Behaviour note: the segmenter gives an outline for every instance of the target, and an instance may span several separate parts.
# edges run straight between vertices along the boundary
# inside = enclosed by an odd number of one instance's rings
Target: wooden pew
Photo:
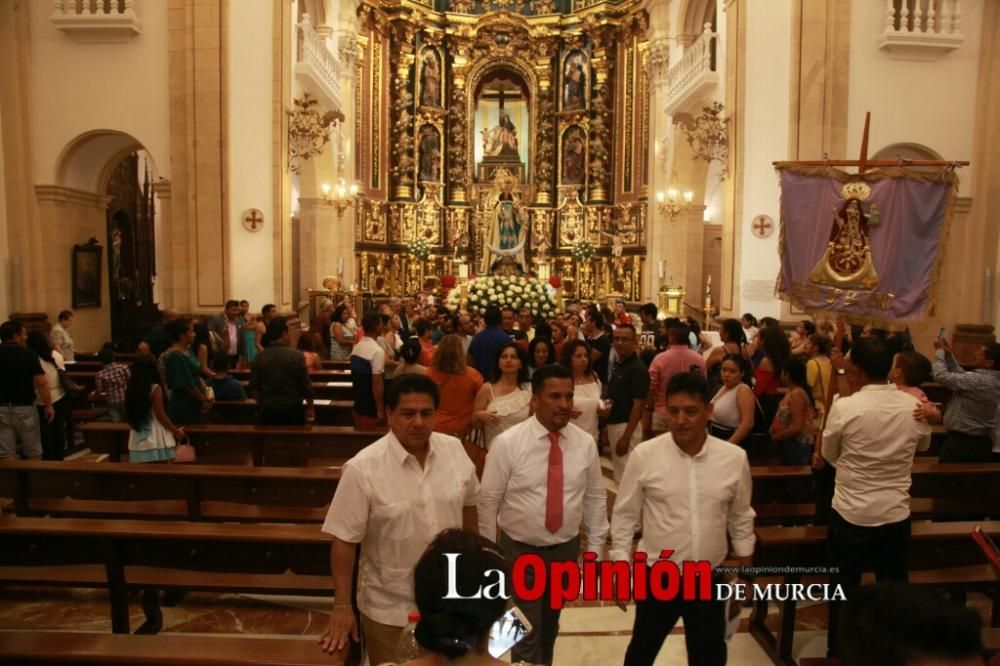
[[[229,424],[233,425],[244,424],[253,424],[259,421],[259,408],[256,402],[252,400],[246,401],[216,401],[209,412],[203,416],[203,424]],[[314,408],[316,415],[316,425],[353,427],[353,401],[321,399],[314,399]]]
[[[912,469],[911,510],[914,519],[934,519],[939,520],[985,518],[1000,518],[1000,464],[938,464],[934,458],[918,458]],[[751,468],[753,480],[753,496],[752,503],[757,514],[756,525],[780,524],[787,525],[803,524],[812,521],[814,513],[811,469],[807,467],[755,466]]]
[[[343,376],[339,376],[336,381],[313,381],[312,385],[315,398],[353,401],[353,387],[348,377],[346,382]],[[67,372],[68,376],[84,389],[81,399],[85,401],[87,394],[94,390],[96,373],[92,372],[72,370]],[[240,382],[246,387],[247,381]]]
[[[0,518],[0,584],[96,588],[109,590],[113,633],[129,633],[128,591],[148,588],[172,590],[299,595],[330,597],[333,593],[329,558],[331,538],[313,525],[294,525],[168,522],[133,520],[107,520],[30,518],[17,516]]]
[[[1000,533],[1000,521],[987,522],[951,522],[943,523],[913,522],[909,553],[910,583],[950,586],[980,586],[992,588],[994,595],[1000,594],[995,572],[985,561],[981,551],[971,537],[972,528],[979,523],[988,533]],[[754,555],[754,567],[830,567],[826,546],[826,527],[805,527],[759,527],[756,531],[757,540]],[[778,630],[772,633],[765,624],[769,601],[756,599],[750,621],[750,632],[775,664],[793,666],[795,662],[791,655],[794,634],[796,601],[792,600],[779,602]],[[805,577],[800,573],[791,573],[776,579],[758,579],[758,585],[767,582],[800,583],[804,578],[808,582],[828,582],[828,576]],[[948,569],[937,568],[946,563]]]
[[[0,664],[17,664],[21,666],[32,666],[38,664],[98,664],[130,666],[137,664],[152,666],[191,666],[195,664],[210,664],[214,666],[339,666],[345,664],[348,658],[347,649],[330,655],[321,652],[314,637],[302,638],[291,636],[284,638],[249,636],[245,637],[180,634],[163,634],[156,636],[57,631],[0,631]]]
[[[185,431],[196,450],[199,462],[205,464],[237,464],[259,466],[289,466],[293,467],[338,466],[380,437],[380,433],[361,432],[348,427],[334,426],[294,426],[290,427],[243,425],[200,425],[186,427]],[[127,460],[129,429],[126,423],[92,422],[80,427],[91,451],[107,454],[112,462]]]
[[[28,516],[155,519],[160,520],[319,523],[323,521],[341,475],[340,468],[276,468],[202,465],[156,465],[121,463],[66,462],[12,461],[0,466],[0,496],[12,499],[14,512],[19,516]]]

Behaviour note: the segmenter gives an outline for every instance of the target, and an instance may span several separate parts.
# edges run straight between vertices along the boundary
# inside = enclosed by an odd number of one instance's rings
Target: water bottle
[[[416,611],[411,611],[408,615],[407,624],[399,638],[396,651],[396,660],[397,664],[402,664],[421,657],[423,651],[417,641],[414,634],[416,626],[420,619],[420,613]]]

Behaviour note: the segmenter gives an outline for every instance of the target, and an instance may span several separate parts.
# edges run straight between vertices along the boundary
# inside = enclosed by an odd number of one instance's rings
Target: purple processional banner
[[[933,306],[933,292],[958,183],[957,177],[951,169],[930,173],[894,168],[868,172],[859,176],[828,167],[812,167],[780,162],[776,167],[780,177],[781,197],[781,269],[776,289],[778,296],[807,311],[825,311],[856,323],[909,323],[924,320]]]

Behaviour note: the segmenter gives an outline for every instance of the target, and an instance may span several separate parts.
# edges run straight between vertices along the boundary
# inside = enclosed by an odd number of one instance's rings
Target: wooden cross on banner
[[[922,160],[907,159],[899,157],[893,160],[868,160],[868,152],[870,117],[870,111],[866,113],[860,156],[858,160],[818,160],[778,161],[772,162],[773,165],[786,164],[793,164],[807,166],[831,166],[835,167],[852,166],[858,167],[858,173],[863,174],[870,167],[934,166],[949,167],[968,166],[970,161]]]

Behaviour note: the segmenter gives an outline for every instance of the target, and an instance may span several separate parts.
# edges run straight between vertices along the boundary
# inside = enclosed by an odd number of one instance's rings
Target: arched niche
[[[678,11],[678,24],[676,32],[679,42],[685,45],[689,44],[702,34],[705,24],[710,24],[713,31],[717,31],[717,0],[684,0]]]
[[[106,129],[97,129],[80,134],[68,143],[61,152],[57,160],[54,181],[56,185],[86,192],[104,194],[112,169],[126,156],[137,151],[144,151],[151,163],[153,173],[158,174],[156,167],[156,157],[147,151],[141,141],[131,135],[121,131]]]
[[[534,169],[533,161],[537,151],[536,131],[538,110],[538,83],[529,62],[516,57],[482,58],[470,68],[469,87],[467,97],[467,117],[473,120],[468,124],[469,158],[471,162],[469,168],[474,180],[478,180],[477,165],[481,164],[486,154],[484,142],[492,138],[493,130],[500,124],[499,99],[493,100],[491,95],[482,97],[490,88],[500,86],[512,93],[517,92],[518,121],[511,117],[519,143],[519,157],[524,165],[522,182],[531,182]],[[487,129],[487,135],[482,134],[483,129]],[[505,99],[504,106],[511,102]]]
[[[869,159],[878,160],[893,160],[897,159],[908,160],[943,160],[942,156],[931,148],[915,142],[900,142],[887,145],[879,150]],[[907,167],[917,170],[932,172],[938,170],[938,167]]]

